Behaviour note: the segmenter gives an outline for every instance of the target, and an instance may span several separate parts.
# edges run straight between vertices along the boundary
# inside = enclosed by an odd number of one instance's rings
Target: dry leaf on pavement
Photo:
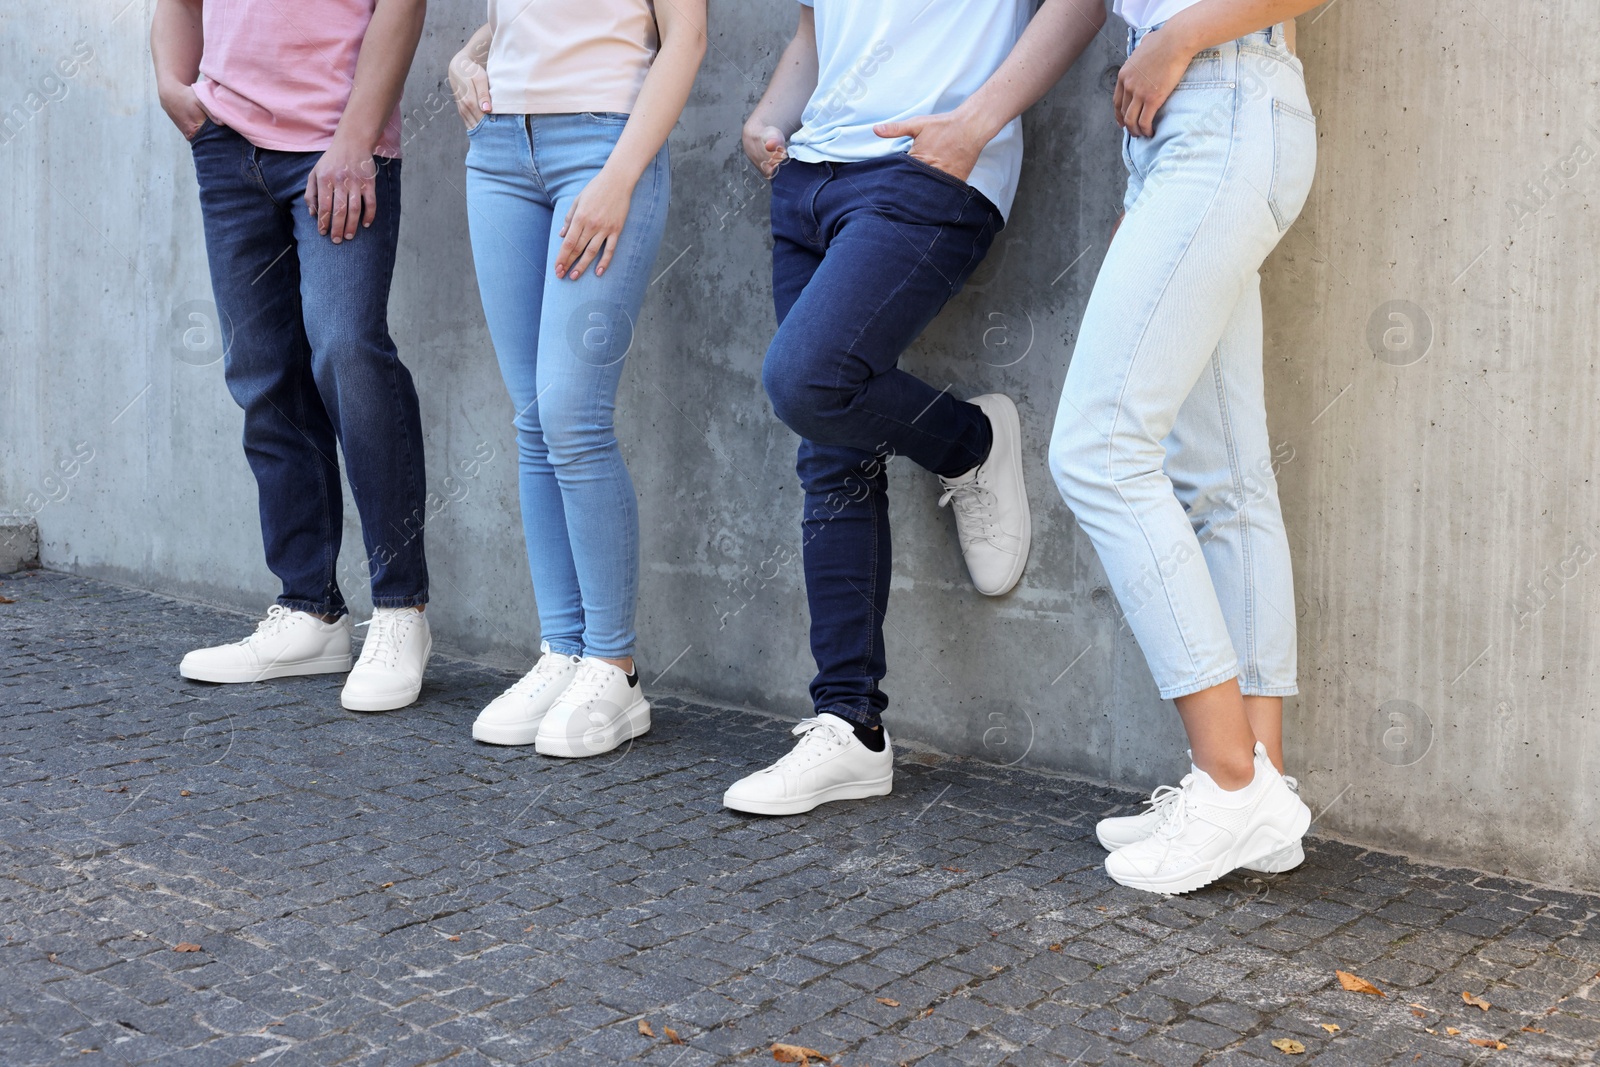
[[[1339,1032],[1342,1028],[1336,1024],[1325,1023],[1320,1026],[1330,1034]]]
[[[653,1038],[656,1036],[648,1021],[642,1018],[637,1021],[637,1029],[639,1034],[646,1037]]]
[[[1297,1040],[1289,1038],[1280,1038],[1270,1041],[1273,1047],[1288,1055],[1294,1055],[1303,1054],[1306,1050],[1305,1046]]]
[[[886,1006],[893,1007],[897,1007],[901,1006],[900,1002],[894,999],[885,997],[877,997],[877,1002]]]
[[[1336,970],[1336,974],[1343,988],[1348,991],[1380,996],[1386,996],[1386,993],[1371,983],[1349,972],[1341,970]]]
[[[1459,1036],[1461,1032],[1459,1029],[1452,1027],[1446,1027],[1446,1033],[1450,1036]]]
[[[664,1035],[672,1044],[679,1045],[684,1044],[677,1031],[670,1027],[664,1027],[663,1031]]]
[[[1491,1005],[1488,1001],[1469,992],[1464,991],[1461,995],[1464,1002],[1469,1005],[1477,1007],[1486,1012],[1490,1009]]]
[[[1490,1038],[1475,1038],[1469,1039],[1469,1043],[1475,1046],[1491,1049],[1503,1050],[1509,1047],[1506,1043]]]
[[[1419,1018],[1426,1018],[1428,1014],[1426,1011],[1417,1008],[1413,1008],[1410,1013]]]
[[[1548,1032],[1544,1029],[1530,1026],[1525,1026],[1521,1028],[1522,1032],[1536,1033],[1543,1034]]]
[[[828,1057],[816,1050],[802,1046],[780,1043],[774,1043],[772,1047],[773,1059],[778,1062],[797,1063],[805,1067],[814,1059],[825,1064],[829,1062]]]
[[[198,952],[202,950],[201,946],[197,944],[188,942],[183,942],[174,946],[173,951],[184,953]]]

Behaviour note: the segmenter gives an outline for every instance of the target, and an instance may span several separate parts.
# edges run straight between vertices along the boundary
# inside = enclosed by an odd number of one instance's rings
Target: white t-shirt
[[[798,0],[814,9],[819,60],[818,84],[803,113],[801,127],[789,141],[789,155],[804,162],[862,161],[909,150],[910,138],[880,139],[873,131],[874,124],[951,111],[978,89],[1000,66],[1024,31],[1034,8],[1034,0]],[[1014,119],[986,146],[967,181],[1007,216],[1015,195],[1023,152],[1021,122]]]
[[[1183,10],[1195,4],[1199,0],[1114,0],[1114,12],[1119,16],[1131,27],[1137,29],[1144,29],[1164,22]]]

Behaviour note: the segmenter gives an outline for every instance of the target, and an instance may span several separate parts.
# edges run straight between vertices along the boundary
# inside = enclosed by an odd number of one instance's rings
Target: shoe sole
[[[724,806],[733,810],[751,814],[776,816],[802,814],[810,811],[822,804],[835,801],[868,799],[891,794],[893,777],[892,773],[882,779],[866,782],[841,783],[807,797],[777,802],[743,801],[731,801],[725,793],[723,800]]]
[[[1300,866],[1305,859],[1302,843],[1297,839],[1286,847],[1252,862],[1240,865],[1241,869],[1246,869],[1257,873],[1276,874],[1286,873]],[[1110,841],[1097,830],[1096,837],[1102,848],[1109,852],[1115,851],[1119,848],[1135,843],[1143,838],[1135,838],[1118,843]]]
[[[1305,859],[1302,843],[1297,840],[1288,846],[1252,862],[1240,865],[1241,869],[1246,869],[1257,873],[1274,874],[1282,874],[1295,869],[1304,863]]]
[[[1119,884],[1133,888],[1168,895],[1178,895],[1196,891],[1241,868],[1259,871],[1259,864],[1280,853],[1287,853],[1304,835],[1309,828],[1311,817],[1309,809],[1301,803],[1291,826],[1293,830],[1287,835],[1272,826],[1259,826],[1253,832],[1244,858],[1230,862],[1226,856],[1220,857],[1208,868],[1167,879],[1146,879],[1135,876],[1119,878],[1107,869],[1107,875]]]
[[[342,673],[347,673],[353,668],[350,654],[336,657],[320,657],[316,659],[275,664],[271,666],[254,670],[208,670],[201,668],[187,668],[180,665],[180,676],[189,680],[220,684],[240,684],[271,680],[280,678]]]
[[[642,697],[627,709],[620,718],[621,728],[617,735],[607,747],[599,749],[586,746],[580,751],[566,738],[535,738],[535,744],[538,754],[559,758],[576,759],[598,756],[611,752],[622,745],[649,732],[652,726],[649,702]]]
[[[401,694],[366,698],[353,698],[341,691],[341,706],[347,710],[361,712],[380,712],[400,709],[409,705],[416,701],[421,692],[421,680],[416,687]],[[431,654],[431,634],[427,639],[422,660],[424,674]]]
[[[1003,421],[1009,447],[1015,492],[1020,503],[1022,525],[1019,549],[1014,567],[1001,587],[989,590],[973,585],[981,594],[993,597],[1005,595],[1015,587],[1024,572],[1031,547],[1031,514],[1023,471],[1023,461],[1021,443],[1020,417],[1013,400],[1003,394],[992,394],[1006,400],[1004,404],[996,404],[997,411],[984,410],[992,422]],[[996,444],[1000,440],[996,432]]]
[[[502,746],[526,746],[536,743],[540,719],[532,725],[485,725],[473,724],[471,735],[475,741]]]

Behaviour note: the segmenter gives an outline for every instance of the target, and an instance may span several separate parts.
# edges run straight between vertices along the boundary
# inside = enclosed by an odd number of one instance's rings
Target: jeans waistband
[[[1287,43],[1283,24],[1279,24],[1245,35],[1232,44],[1246,44],[1265,45],[1276,49],[1287,50]],[[1130,55],[1144,37],[1165,25],[1164,22],[1149,27],[1141,28],[1129,28],[1127,38],[1127,50]]]

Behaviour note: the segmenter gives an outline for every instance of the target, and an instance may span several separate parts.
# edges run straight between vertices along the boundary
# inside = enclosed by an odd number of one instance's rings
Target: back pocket
[[[1315,172],[1317,141],[1315,116],[1279,100],[1273,102],[1273,173],[1268,201],[1280,232],[1286,231],[1302,210],[1309,195]]]

